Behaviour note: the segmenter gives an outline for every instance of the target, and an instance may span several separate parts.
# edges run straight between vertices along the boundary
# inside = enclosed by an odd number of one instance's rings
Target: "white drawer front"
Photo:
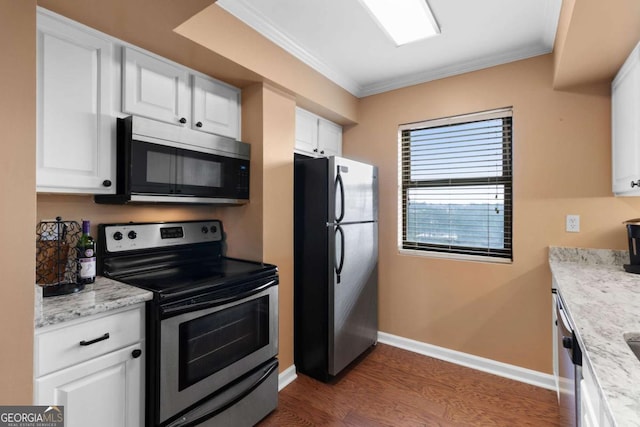
[[[58,328],[37,334],[35,338],[35,352],[37,356],[35,378],[55,371],[96,357],[140,341],[144,339],[144,307],[134,309],[96,318],[89,317],[84,321],[75,322],[71,325]],[[86,345],[80,345],[81,341]],[[94,339],[97,342],[91,343]]]

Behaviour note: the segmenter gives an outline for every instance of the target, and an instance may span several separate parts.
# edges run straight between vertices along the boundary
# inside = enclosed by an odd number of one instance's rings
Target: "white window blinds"
[[[508,108],[400,126],[400,200],[401,204],[400,249],[441,252],[457,254],[486,256],[512,259],[512,109]]]

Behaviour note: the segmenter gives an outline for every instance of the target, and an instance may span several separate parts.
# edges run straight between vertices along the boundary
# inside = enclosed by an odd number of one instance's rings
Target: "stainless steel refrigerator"
[[[378,318],[378,191],[377,167],[338,157],[314,159],[295,159],[294,196],[294,357],[297,371],[323,381],[330,380],[377,342]]]

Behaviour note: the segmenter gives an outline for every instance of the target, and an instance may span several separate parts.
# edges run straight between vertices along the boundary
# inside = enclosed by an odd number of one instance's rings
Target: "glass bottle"
[[[82,220],[82,234],[76,246],[77,254],[78,267],[77,282],[80,284],[90,284],[95,282],[96,272],[95,242],[90,233],[90,221],[86,220]]]

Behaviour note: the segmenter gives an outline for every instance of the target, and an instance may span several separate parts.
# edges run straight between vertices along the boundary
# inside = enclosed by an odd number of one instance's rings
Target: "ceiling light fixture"
[[[395,43],[398,46],[406,44],[440,34],[440,29],[426,0],[359,0],[373,16],[380,26]]]

